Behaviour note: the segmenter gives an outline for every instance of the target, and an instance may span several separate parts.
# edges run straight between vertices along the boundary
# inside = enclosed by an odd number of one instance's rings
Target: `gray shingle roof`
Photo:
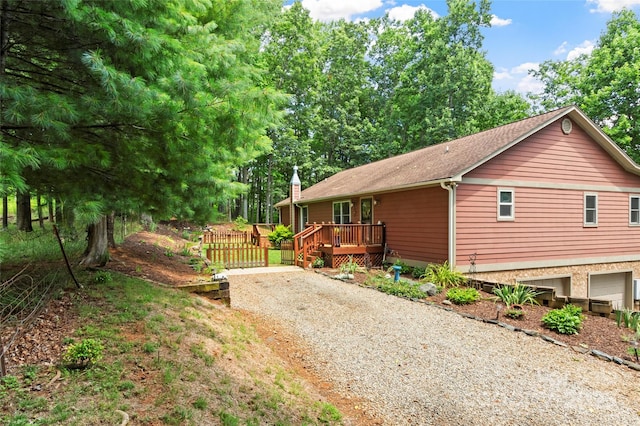
[[[570,106],[485,131],[382,160],[342,171],[302,191],[299,203],[318,201],[326,199],[389,191],[423,185],[433,184],[458,177],[477,167],[520,141],[563,116],[575,111],[581,121],[595,127],[576,107]],[[276,206],[288,205],[289,199],[279,202]],[[601,131],[594,131],[606,138]]]

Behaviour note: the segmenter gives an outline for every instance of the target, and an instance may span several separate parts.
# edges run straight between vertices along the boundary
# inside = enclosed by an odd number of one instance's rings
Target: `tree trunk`
[[[30,196],[29,192],[18,192],[16,199],[16,204],[17,210],[16,214],[17,218],[17,224],[18,230],[28,232],[32,232],[33,230],[32,224],[31,220],[32,220],[30,200]]]
[[[40,194],[37,194],[37,210],[39,225],[41,229],[44,229],[44,221],[42,203],[42,199]]]
[[[268,166],[267,179],[266,192],[265,199],[266,223],[270,224],[273,223],[272,215],[273,195],[273,154],[270,154],[268,158]]]
[[[8,228],[8,197],[4,195],[3,200],[3,209],[2,226],[3,230]]]
[[[52,197],[47,197],[48,213],[49,220],[51,223],[55,223],[54,210],[53,204],[54,202]]]
[[[114,235],[115,219],[115,212],[111,212],[107,217],[107,235],[108,247],[111,248],[115,248],[116,246]]]
[[[108,262],[109,258],[107,230],[107,217],[104,216],[96,223],[89,225],[87,233],[88,235],[88,241],[84,256],[79,265],[88,266],[103,266]]]

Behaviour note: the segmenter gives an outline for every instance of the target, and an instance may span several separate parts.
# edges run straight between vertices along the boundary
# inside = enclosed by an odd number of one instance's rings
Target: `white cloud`
[[[512,23],[512,19],[504,19],[500,18],[496,15],[492,15],[492,17],[490,23],[492,27],[498,27],[507,26],[511,24]]]
[[[528,74],[530,70],[539,70],[539,63],[529,62],[518,65],[510,69],[502,68],[494,70],[494,86],[498,87],[499,92],[509,89],[524,94],[530,92],[539,93],[543,88],[543,83],[532,76]]]
[[[513,77],[509,70],[504,68],[500,68],[502,69],[496,70],[494,72],[493,77],[494,81],[510,80],[514,78]]]
[[[382,0],[351,0],[347,1],[341,0],[302,0],[302,6],[308,10],[312,18],[322,21],[326,21],[337,20],[343,18],[349,20],[352,16],[370,12],[383,6]]]
[[[587,0],[587,4],[594,4],[595,8],[590,10],[591,12],[610,13],[615,11],[619,11],[626,7],[627,8],[632,8],[640,5],[640,0]]]
[[[516,87],[516,91],[522,93],[541,93],[544,89],[544,85],[541,81],[530,75],[527,75],[520,80]]]
[[[593,50],[595,46],[593,42],[586,40],[578,46],[572,49],[567,55],[567,60],[572,60],[583,54],[590,55]]]
[[[539,63],[529,62],[527,62],[519,65],[511,69],[511,73],[514,74],[525,74],[529,72],[529,70],[536,70],[536,72],[539,68]]]
[[[555,56],[559,56],[564,54],[567,50],[568,42],[564,41],[553,53]]]
[[[405,21],[410,19],[414,17],[415,13],[419,10],[425,10],[431,13],[434,18],[439,18],[438,14],[434,11],[430,9],[423,4],[416,7],[404,4],[401,6],[395,7],[387,10],[390,19],[400,21]]]

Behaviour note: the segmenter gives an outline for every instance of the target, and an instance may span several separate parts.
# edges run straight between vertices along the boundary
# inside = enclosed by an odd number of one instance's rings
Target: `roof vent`
[[[568,118],[566,118],[562,120],[561,127],[563,133],[566,134],[570,134],[572,130],[572,123],[570,119]]]

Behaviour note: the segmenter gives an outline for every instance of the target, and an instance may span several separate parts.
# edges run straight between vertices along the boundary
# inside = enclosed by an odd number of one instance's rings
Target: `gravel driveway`
[[[545,342],[541,339],[469,319],[433,306],[406,300],[329,278],[309,271],[246,275],[229,274],[232,307],[246,310],[277,321],[308,344],[317,372],[332,382],[337,389],[353,393],[369,402],[368,410],[393,425],[640,425],[640,373],[605,361]]]

